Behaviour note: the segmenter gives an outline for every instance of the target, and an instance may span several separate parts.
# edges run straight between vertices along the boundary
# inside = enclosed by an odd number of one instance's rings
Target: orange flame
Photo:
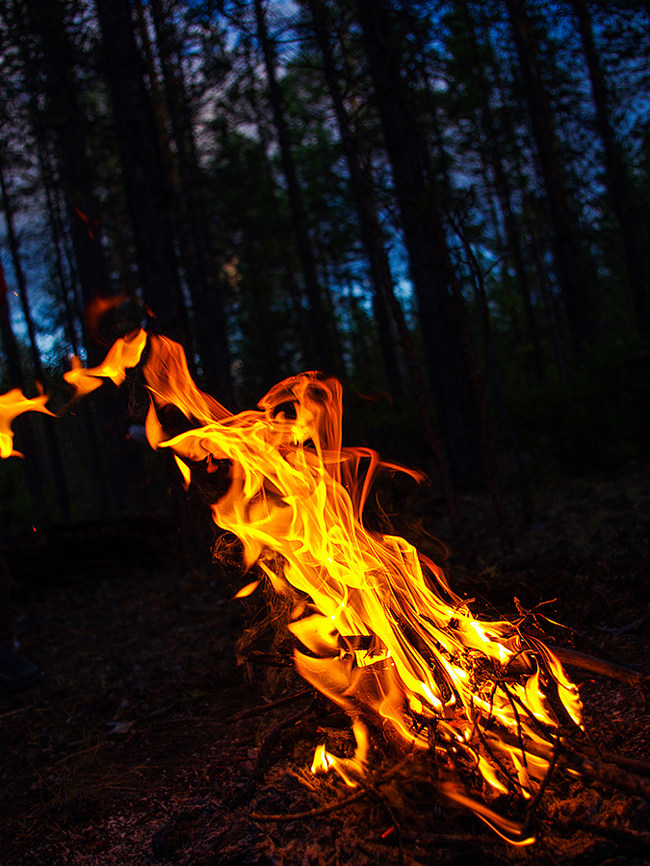
[[[85,371],[78,364],[64,377],[82,394],[92,391],[105,377],[120,385],[127,371],[145,357],[142,368],[152,401],[145,428],[153,448],[170,448],[188,486],[195,463],[229,460],[231,486],[211,507],[215,523],[239,536],[247,569],[255,565],[277,593],[290,597],[293,612],[288,626],[295,639],[294,658],[298,673],[350,715],[358,748],[352,760],[337,758],[319,746],[312,771],[336,770],[349,786],[364,773],[369,745],[366,721],[369,711],[384,720],[406,747],[432,750],[441,763],[462,768],[480,802],[458,783],[441,781],[439,788],[442,795],[472,810],[513,844],[529,844],[533,837],[517,835],[521,827],[492,810],[490,802],[509,792],[532,799],[552,762],[531,745],[557,743],[559,723],[549,698],[553,694],[576,725],[582,726],[580,696],[551,650],[538,640],[523,635],[512,621],[480,621],[450,588],[441,569],[402,537],[371,532],[364,526],[363,513],[374,476],[383,464],[370,448],[342,448],[342,388],[338,381],[310,371],[276,384],[254,409],[233,415],[193,384],[182,347],[166,338],[139,333],[116,342],[102,365]],[[171,404],[198,426],[167,439],[159,412]],[[237,594],[240,598],[253,592],[261,580],[252,581]]]
[[[510,791],[530,799],[551,763],[527,752],[524,743],[553,743],[559,724],[548,696],[553,691],[571,719],[581,726],[581,699],[553,653],[540,641],[524,636],[511,621],[480,621],[450,588],[441,569],[401,537],[371,533],[363,524],[363,511],[374,475],[382,464],[371,449],[342,448],[342,390],[339,382],[310,371],[278,383],[260,402],[258,410],[232,415],[197,389],[190,377],[179,345],[153,337],[144,372],[153,400],[147,426],[152,446],[171,449],[189,484],[193,463],[225,459],[231,462],[230,488],[212,507],[214,522],[237,535],[243,544],[246,567],[256,564],[277,593],[289,595],[294,606],[289,628],[296,640],[294,658],[298,673],[350,714],[357,743],[355,758],[344,761],[319,747],[312,770],[335,769],[349,785],[363,772],[369,742],[362,716],[369,708],[385,720],[407,746],[430,749],[430,731],[434,730],[438,757],[470,763],[485,802]],[[171,403],[202,425],[166,440],[155,410]],[[510,822],[500,818],[485,803],[472,809],[512,843],[527,844],[531,838],[516,839]],[[445,783],[444,794],[463,806],[475,802],[460,787]],[[486,739],[480,732],[501,727],[510,737]],[[252,582],[238,594],[247,595],[257,587]]]
[[[13,389],[0,396],[0,458],[7,458],[11,456],[22,457],[21,453],[13,449],[13,441],[14,435],[11,425],[15,418],[27,411],[35,411],[52,416],[54,414],[44,407],[49,397],[43,395],[32,399],[27,398],[19,389]]]
[[[64,374],[64,379],[75,388],[77,396],[83,396],[101,387],[103,378],[108,378],[118,386],[122,384],[126,376],[126,369],[135,367],[139,362],[147,341],[147,336],[145,331],[141,329],[129,337],[118,339],[112,347],[101,365],[88,369],[83,367],[79,358],[73,355],[72,364],[72,369]]]

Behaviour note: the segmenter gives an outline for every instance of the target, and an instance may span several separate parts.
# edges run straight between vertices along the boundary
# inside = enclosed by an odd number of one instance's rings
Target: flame
[[[211,508],[215,523],[239,536],[247,569],[255,564],[277,593],[288,595],[294,608],[288,628],[295,638],[294,660],[299,674],[350,714],[358,747],[353,759],[340,759],[318,746],[313,772],[333,769],[350,785],[363,773],[369,744],[364,720],[370,710],[386,722],[405,746],[429,750],[434,730],[437,754],[456,764],[470,765],[475,787],[487,803],[509,792],[529,799],[550,763],[527,753],[525,743],[553,743],[559,723],[548,696],[553,692],[577,726],[582,724],[580,697],[552,652],[538,640],[524,636],[510,620],[480,621],[450,588],[441,569],[401,537],[370,532],[363,523],[363,512],[374,476],[382,464],[372,450],[342,447],[342,390],[339,382],[311,371],[290,378],[273,387],[254,410],[233,415],[195,388],[178,344],[155,337],[143,369],[153,399],[147,428],[152,446],[170,449],[181,463],[187,484],[194,464],[222,460],[230,461],[230,488]],[[170,403],[201,425],[166,440],[157,412]],[[485,803],[476,813],[513,842],[512,822],[501,821]],[[446,783],[445,794],[462,805],[473,801],[459,784]],[[488,740],[479,732],[501,727],[510,736]],[[257,580],[240,590],[239,597],[255,591]]]
[[[0,458],[7,458],[11,456],[20,457],[24,456],[13,448],[13,431],[11,425],[15,418],[27,411],[35,411],[52,416],[52,412],[44,407],[49,397],[42,395],[31,399],[24,396],[20,389],[13,389],[0,396]]]
[[[375,451],[342,447],[342,387],[338,381],[310,371],[275,385],[254,409],[233,415],[193,384],[182,347],[169,339],[140,332],[116,342],[102,365],[86,371],[77,363],[65,377],[81,394],[91,392],[105,377],[120,385],[128,368],[140,363],[152,401],[145,427],[150,445],[171,450],[188,486],[195,465],[230,461],[230,487],[211,507],[215,523],[240,538],[247,570],[256,565],[259,575],[236,595],[245,598],[265,579],[277,593],[289,597],[292,613],[288,627],[295,640],[294,661],[300,675],[349,714],[357,744],[354,758],[338,758],[319,745],[312,771],[334,770],[351,786],[365,771],[370,744],[367,723],[374,715],[408,749],[431,750],[439,761],[466,781],[440,781],[441,795],[473,811],[515,845],[533,841],[514,821],[499,816],[490,804],[505,794],[516,794],[524,800],[532,798],[552,763],[531,746],[557,742],[559,723],[550,698],[552,694],[576,725],[582,726],[580,696],[551,650],[507,620],[479,620],[448,584],[442,570],[402,537],[372,532],[364,526],[363,514],[374,477],[383,465]],[[170,405],[181,411],[194,427],[168,439],[161,411]]]
[[[126,369],[136,367],[140,360],[147,342],[147,333],[141,328],[135,334],[125,338],[121,338],[116,341],[101,364],[93,368],[83,368],[82,363],[75,355],[72,359],[72,369],[64,374],[64,380],[75,388],[77,396],[83,396],[99,388],[102,384],[102,379],[107,378],[114,382],[118,386],[122,384],[126,376]]]

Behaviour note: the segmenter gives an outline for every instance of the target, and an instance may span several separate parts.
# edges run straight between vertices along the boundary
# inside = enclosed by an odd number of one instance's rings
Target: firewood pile
[[[528,862],[538,864],[650,864],[650,711],[648,707],[650,564],[650,481],[629,477],[548,488],[538,504],[538,521],[507,557],[491,548],[492,534],[478,498],[473,538],[483,556],[472,571],[449,564],[454,588],[509,615],[530,611],[531,627],[543,627],[581,691],[587,732],[563,730],[542,795],[532,803],[503,798],[501,813],[525,824],[537,842],[521,848],[504,841],[474,815],[445,802],[440,783],[447,773],[464,769],[436,765],[427,753],[407,754],[381,724],[373,722],[369,773],[356,788],[347,787],[337,775],[310,772],[315,745],[323,742],[332,754],[350,756],[355,746],[348,718],[294,674],[285,644],[264,634],[236,652],[237,641],[252,619],[264,617],[259,602],[231,600],[241,580],[234,571],[190,569],[180,553],[181,537],[169,524],[154,517],[123,524],[55,528],[8,538],[11,564],[16,578],[21,652],[41,665],[45,677],[24,694],[0,696],[0,732],[3,744],[0,801],[0,862],[12,866],[32,864],[305,864],[408,864]]]

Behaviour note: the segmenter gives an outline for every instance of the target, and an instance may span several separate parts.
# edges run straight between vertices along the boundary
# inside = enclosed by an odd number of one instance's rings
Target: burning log
[[[577,668],[607,677],[633,686],[641,690],[648,690],[650,686],[650,674],[616,661],[602,659],[567,648],[554,646],[553,651],[563,665]]]
[[[450,587],[442,570],[403,538],[368,531],[362,517],[374,478],[380,470],[409,471],[380,461],[375,451],[343,447],[341,383],[310,371],[278,383],[252,410],[233,415],[193,384],[182,348],[171,340],[141,331],[114,344],[103,364],[86,371],[78,364],[64,377],[82,395],[99,386],[105,377],[120,385],[128,368],[140,365],[151,399],[145,430],[151,447],[170,449],[187,487],[198,466],[210,473],[227,463],[230,484],[211,505],[214,522],[240,539],[245,568],[256,575],[237,595],[247,596],[263,585],[281,598],[290,613],[286,628],[294,643],[293,661],[302,678],[349,714],[356,743],[355,756],[343,760],[318,746],[312,772],[335,770],[348,786],[381,798],[380,786],[367,781],[372,743],[368,730],[378,718],[391,742],[403,750],[432,756],[438,769],[437,791],[446,801],[471,810],[511,844],[532,843],[531,818],[557,764],[637,794],[648,792],[647,781],[569,749],[560,733],[565,723],[582,728],[581,698],[561,665],[561,654],[507,620],[480,620]],[[163,415],[169,406],[183,413],[193,427],[177,435],[166,434]],[[528,804],[527,818],[519,823],[498,813],[502,797]]]

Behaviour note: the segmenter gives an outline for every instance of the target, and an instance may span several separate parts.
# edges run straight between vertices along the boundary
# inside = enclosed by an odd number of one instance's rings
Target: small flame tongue
[[[370,709],[384,719],[406,745],[427,750],[434,730],[436,755],[451,765],[461,762],[485,802],[512,791],[529,798],[551,762],[526,752],[526,742],[547,744],[556,740],[558,723],[545,690],[553,691],[575,723],[581,725],[581,699],[553,653],[540,641],[523,636],[511,621],[479,621],[448,585],[441,569],[400,536],[374,534],[364,527],[362,516],[373,478],[382,463],[371,449],[342,448],[342,390],[339,382],[310,371],[278,383],[260,402],[258,410],[232,414],[193,384],[182,347],[170,340],[141,332],[116,342],[101,366],[85,371],[77,364],[65,377],[82,395],[99,386],[102,377],[121,385],[127,369],[146,357],[142,369],[153,402],[145,425],[151,447],[171,449],[188,485],[193,462],[230,460],[230,488],[212,507],[214,522],[240,537],[247,568],[255,563],[277,592],[292,598],[293,612],[289,628],[296,640],[295,663],[300,675],[347,711],[352,719],[358,749],[353,759],[340,760],[319,746],[313,770],[334,768],[351,786],[364,771],[369,739],[361,716]],[[457,783],[444,783],[445,795],[472,809],[511,841],[526,842],[486,804],[469,797]],[[171,404],[198,426],[168,439],[158,413]],[[0,454],[7,456],[9,421],[25,407],[47,412],[40,397],[24,406],[16,396],[16,405],[0,416]],[[239,596],[255,591],[256,583],[241,589]]]
[[[19,389],[13,389],[0,396],[0,458],[7,458],[11,456],[23,456],[20,452],[14,450],[13,445],[14,435],[11,424],[17,417],[25,412],[34,411],[49,415],[54,415],[45,406],[48,400],[47,396],[43,395],[31,399],[26,397]]]

